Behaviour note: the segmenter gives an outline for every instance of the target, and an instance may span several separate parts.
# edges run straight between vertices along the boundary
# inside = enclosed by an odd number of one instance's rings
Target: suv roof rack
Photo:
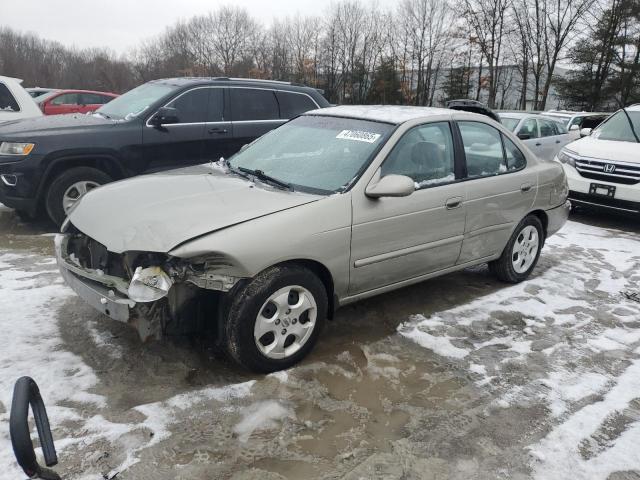
[[[218,80],[241,81],[255,82],[266,83],[271,83],[289,85],[293,85],[291,82],[275,80],[265,79],[250,78],[228,77],[219,77],[215,79]]]

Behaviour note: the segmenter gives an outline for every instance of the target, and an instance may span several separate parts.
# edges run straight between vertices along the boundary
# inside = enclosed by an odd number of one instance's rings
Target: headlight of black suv
[[[35,144],[31,143],[11,142],[2,142],[0,145],[0,155],[27,156],[34,148]]]

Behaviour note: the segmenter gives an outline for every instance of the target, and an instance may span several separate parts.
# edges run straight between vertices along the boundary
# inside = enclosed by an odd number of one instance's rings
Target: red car
[[[34,99],[42,111],[46,115],[51,115],[73,113],[85,113],[94,111],[106,103],[120,95],[107,92],[80,90],[56,90]]]

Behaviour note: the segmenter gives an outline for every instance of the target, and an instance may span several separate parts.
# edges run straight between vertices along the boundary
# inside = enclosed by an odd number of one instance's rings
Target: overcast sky
[[[139,41],[162,32],[164,28],[180,19],[184,19],[213,10],[222,5],[236,5],[247,8],[253,17],[267,24],[273,19],[293,16],[298,12],[302,14],[321,14],[330,3],[330,0],[241,0],[227,1],[205,0],[8,0],[0,0],[0,25],[10,27],[20,31],[35,33],[44,38],[56,40],[68,46],[87,47],[108,47],[119,53],[125,53],[128,49],[137,45]]]

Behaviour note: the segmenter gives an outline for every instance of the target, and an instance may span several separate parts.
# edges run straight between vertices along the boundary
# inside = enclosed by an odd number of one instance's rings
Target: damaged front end
[[[215,271],[228,264],[223,256],[211,255],[207,257],[186,260],[155,252],[127,252],[119,254],[108,251],[102,244],[78,231],[72,225],[67,228],[65,233],[57,235],[55,241],[56,257],[62,275],[69,286],[82,298],[95,309],[116,320],[130,324],[135,327],[143,341],[153,338],[157,339],[166,334],[188,334],[212,324],[211,316],[218,312],[216,307],[220,294],[231,290],[241,278],[220,274]]]

